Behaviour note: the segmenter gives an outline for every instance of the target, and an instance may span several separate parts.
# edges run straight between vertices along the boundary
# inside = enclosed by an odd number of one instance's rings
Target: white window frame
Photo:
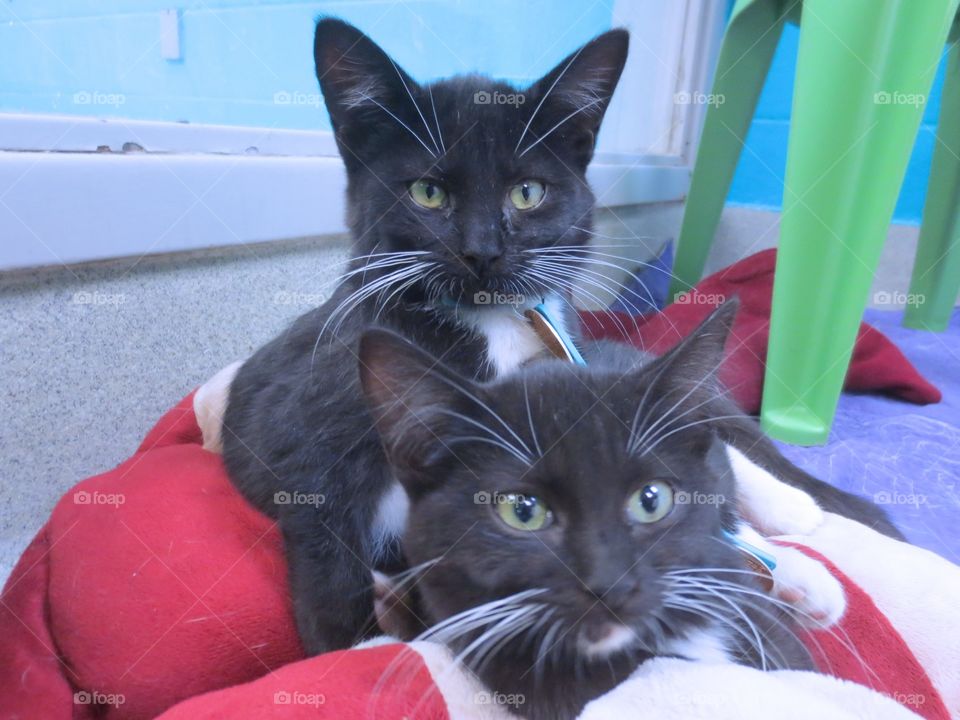
[[[345,173],[331,133],[256,127],[237,127],[68,116],[0,113],[0,270],[190,250],[228,245],[344,233]],[[671,39],[652,70],[637,33],[621,87],[608,113],[597,154],[587,176],[602,208],[680,200],[685,197],[705,106],[675,101],[679,94],[706,93],[720,41],[727,0],[618,0],[614,7],[614,23],[644,28],[656,20],[658,32]],[[631,152],[631,120],[650,112],[661,129],[652,152]],[[630,92],[629,77],[638,72],[655,72],[653,97]]]

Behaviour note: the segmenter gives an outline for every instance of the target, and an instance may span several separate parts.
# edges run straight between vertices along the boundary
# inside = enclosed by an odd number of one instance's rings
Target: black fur
[[[489,655],[480,654],[503,639],[492,633],[483,645],[479,638],[494,622],[472,631],[437,635],[459,654],[476,641],[476,651],[462,658],[498,696],[526,699],[512,709],[529,718],[576,718],[586,702],[617,685],[648,657],[677,654],[669,642],[707,624],[705,616],[663,603],[671,588],[670,570],[722,568],[720,572],[698,575],[736,583],[749,591],[763,592],[739,553],[723,537],[722,530],[736,529],[735,484],[720,434],[711,422],[682,427],[696,416],[685,413],[719,390],[712,377],[719,364],[732,307],[719,311],[677,349],[659,359],[626,369],[598,361],[586,368],[556,361],[539,362],[492,384],[472,383],[391,332],[371,330],[361,342],[361,377],[394,470],[412,500],[402,548],[412,567],[440,558],[408,581],[406,632],[430,627],[477,606],[534,588],[545,591],[527,602],[543,604],[529,618],[529,626]],[[776,668],[813,669],[789,618],[774,604],[731,592],[729,596],[764,634],[765,655]],[[631,494],[660,479],[678,493],[725,498],[727,502],[678,504],[658,522],[644,524],[632,519],[625,508]],[[536,497],[550,507],[554,521],[540,531],[516,530],[502,521],[489,499],[511,494]],[[577,647],[580,637],[601,634],[612,624],[629,627],[639,639],[611,656],[591,659]],[[760,668],[757,647],[728,627],[726,642],[733,660]],[[628,449],[630,439],[666,417],[658,435],[665,437],[648,452]],[[530,465],[504,449],[495,436],[535,456]],[[732,621],[749,638],[749,628],[732,613]],[[534,629],[537,619],[552,612],[551,622]],[[547,637],[555,617],[559,630]]]
[[[521,90],[481,77],[461,77],[421,87],[394,65],[374,43],[350,25],[328,18],[317,25],[315,47],[317,72],[348,175],[348,220],[354,240],[354,256],[416,250],[428,252],[439,274],[414,283],[392,297],[372,297],[327,322],[353,291],[382,277],[392,268],[377,267],[371,258],[356,261],[350,268],[374,267],[343,282],[328,302],[298,319],[286,332],[260,349],[242,367],[231,388],[223,429],[224,458],[231,480],[261,510],[279,519],[284,538],[298,630],[309,654],[350,646],[363,635],[372,611],[370,568],[395,562],[395,554],[378,555],[370,534],[378,502],[391,483],[389,470],[359,388],[356,355],[360,334],[375,320],[420,344],[466,377],[484,378],[491,372],[484,362],[484,339],[451,321],[437,305],[439,298],[468,301],[477,291],[513,292],[527,261],[522,250],[552,244],[583,245],[589,236],[571,226],[589,229],[593,197],[584,179],[599,125],[626,58],[627,33],[619,29],[601,35],[532,86]],[[425,176],[443,184],[450,196],[449,206],[429,211],[412,202],[407,185]],[[548,190],[540,207],[518,212],[505,201],[510,187],[528,177],[543,182]],[[524,93],[523,105],[476,104],[477,93]],[[276,492],[324,495],[325,504],[275,504]],[[548,131],[579,107],[587,95],[599,100],[548,135]],[[437,153],[425,121],[440,146],[440,134],[446,151]],[[407,124],[434,152],[430,153],[400,122]],[[521,157],[521,152],[539,137],[546,138]],[[544,98],[526,134],[524,128]],[[527,291],[542,289],[530,279]]]

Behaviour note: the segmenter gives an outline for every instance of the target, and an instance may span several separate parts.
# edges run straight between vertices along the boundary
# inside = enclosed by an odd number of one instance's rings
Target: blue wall
[[[425,80],[458,72],[480,71],[520,83],[539,77],[575,47],[610,26],[612,12],[607,3],[584,0],[332,0],[313,2],[290,0],[55,0],[5,1],[0,4],[0,111],[56,113],[304,129],[329,129],[313,70],[312,35],[314,18],[324,13],[343,17],[371,35],[417,79]],[[182,60],[163,60],[160,49],[160,10],[179,7]]]
[[[799,32],[798,26],[787,24],[757,108],[733,182],[728,200],[731,204],[754,206],[777,209],[781,207],[793,87]],[[894,221],[901,223],[919,223],[921,218],[932,154],[936,142],[934,136],[939,109],[944,67],[941,63],[927,107],[894,215]]]

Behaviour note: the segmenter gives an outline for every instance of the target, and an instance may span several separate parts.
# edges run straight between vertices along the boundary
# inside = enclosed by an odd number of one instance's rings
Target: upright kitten
[[[626,60],[627,32],[608,31],[576,51],[542,79],[522,90],[475,75],[420,86],[362,33],[341,21],[326,19],[317,24],[315,40],[316,70],[348,175],[348,218],[354,240],[352,269],[327,303],[301,317],[284,333],[260,349],[240,369],[231,387],[222,433],[225,465],[235,485],[261,510],[278,518],[284,537],[298,629],[309,654],[346,647],[361,637],[372,610],[371,568],[396,566],[396,538],[403,525],[407,499],[393,480],[360,390],[355,361],[360,334],[375,320],[417,342],[466,377],[484,379],[513,370],[544,349],[520,311],[545,299],[563,322],[567,281],[555,272],[532,274],[537,254],[559,244],[566,248],[556,263],[573,265],[588,237],[593,197],[584,179],[600,123]],[[524,295],[518,305],[472,303],[477,294]],[[490,96],[519,92],[525,96],[522,104],[477,103],[478,92]],[[275,496],[293,501],[277,505]]]
[[[784,603],[772,599],[725,534],[739,532],[736,480],[717,429],[726,419],[693,420],[699,406],[721,392],[715,380],[734,306],[720,309],[681,346],[661,358],[624,373],[599,363],[586,368],[554,361],[539,362],[493,383],[473,383],[395,334],[372,330],[360,342],[361,379],[390,461],[411,502],[402,548],[413,569],[390,591],[405,605],[386,599],[377,606],[383,624],[397,625],[390,613],[403,615],[403,634],[441,640],[497,694],[527,698],[516,710],[532,718],[574,718],[588,701],[614,687],[648,657],[668,655],[715,662],[737,662],[760,668],[812,668]],[[778,547],[782,560],[800,551]]]

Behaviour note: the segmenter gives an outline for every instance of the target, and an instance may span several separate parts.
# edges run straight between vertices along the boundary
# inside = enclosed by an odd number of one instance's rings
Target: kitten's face
[[[315,46],[317,72],[349,178],[350,223],[360,252],[419,252],[415,259],[424,264],[421,286],[438,294],[468,301],[478,291],[513,293],[542,292],[547,277],[533,278],[531,250],[557,245],[583,245],[590,227],[590,215],[594,199],[585,181],[585,170],[592,155],[596,133],[625,61],[627,42],[625,31],[612,31],[595,39],[530,88],[518,89],[478,76],[459,77],[420,87],[378,47],[355,28],[333,19],[318,23]]]
[[[671,437],[643,458],[626,450],[631,415],[599,405],[588,410],[596,397],[575,378],[564,379],[552,371],[549,378],[529,377],[529,387],[542,455],[532,466],[486,444],[466,450],[455,435],[444,440],[467,465],[455,462],[442,466],[443,482],[413,501],[403,547],[412,566],[442,556],[417,587],[427,613],[434,623],[480,604],[532,589],[544,590],[528,602],[541,604],[539,615],[558,625],[558,646],[598,660],[625,649],[655,649],[661,639],[682,636],[701,621],[666,604],[671,584],[669,572],[691,568],[742,568],[738,554],[721,540],[724,509],[720,503],[734,493],[719,444],[701,438]],[[519,383],[507,382],[489,394],[490,406],[519,434],[525,427],[524,413],[517,413],[516,393],[523,394]],[[490,417],[483,418],[490,427],[502,431]],[[533,451],[530,433],[522,434]]]
[[[667,652],[669,639],[685,636],[705,622],[698,615],[677,608],[671,596],[681,574],[692,568],[744,569],[743,559],[722,537],[723,526],[732,527],[734,483],[721,446],[706,426],[679,429],[688,421],[681,414],[714,388],[703,382],[704,356],[716,367],[726,332],[717,332],[721,317],[674,353],[622,378],[553,361],[540,364],[499,383],[481,387],[429,370],[431,362],[384,332],[366,336],[363,344],[364,382],[396,473],[412,498],[404,549],[412,566],[441,557],[417,584],[419,595],[432,624],[476,606],[530,590],[541,591],[526,598],[529,626],[544,632],[555,626],[551,643],[578,657],[604,661],[613,654]]]

